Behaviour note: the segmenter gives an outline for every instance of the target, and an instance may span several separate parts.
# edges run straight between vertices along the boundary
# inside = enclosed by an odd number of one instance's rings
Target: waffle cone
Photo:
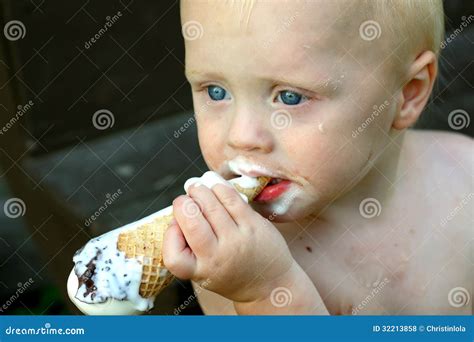
[[[118,238],[117,245],[118,250],[124,252],[127,258],[135,258],[143,265],[141,282],[139,292],[142,297],[147,298],[155,296],[159,293],[172,281],[173,277],[171,273],[166,269],[163,262],[162,249],[163,238],[166,230],[173,219],[173,214],[161,216],[148,223],[144,224],[137,228],[120,233]],[[235,184],[234,187],[241,193],[245,194],[251,202],[271,180],[267,177],[258,177],[259,185],[254,188],[243,188]]]
[[[268,183],[271,179],[272,178],[266,177],[258,177],[257,180],[259,181],[259,185],[257,187],[251,188],[243,188],[237,184],[234,184],[234,186],[238,192],[239,192],[247,196],[249,202],[253,200],[263,189]]]

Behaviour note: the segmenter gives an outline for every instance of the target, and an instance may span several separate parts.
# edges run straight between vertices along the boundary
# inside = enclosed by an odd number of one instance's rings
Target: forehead
[[[305,40],[309,43],[311,38],[319,40],[328,39],[332,33],[341,29],[348,31],[347,25],[354,21],[354,17],[361,8],[352,5],[352,0],[318,0],[300,1],[296,0],[234,1],[212,0],[208,1],[198,0],[182,0],[181,5],[181,15],[183,24],[190,21],[198,21],[203,27],[203,33],[210,37],[214,35],[230,37],[249,36],[254,40],[264,43],[271,41],[274,35],[282,35],[294,33],[305,33]]]
[[[359,26],[366,13],[360,4],[351,0],[336,0],[288,1],[282,0],[256,1],[249,7],[245,2],[185,0],[181,1],[181,14],[183,29],[190,22],[198,23],[202,34],[199,39],[185,39],[186,49],[186,67],[199,68],[203,60],[217,68],[228,69],[236,66],[236,60],[241,70],[251,71],[252,66],[260,68],[264,65],[268,69],[280,69],[284,66],[313,63],[315,68],[323,70],[336,69],[340,66],[335,61],[344,63],[358,58],[361,63],[363,56],[359,56],[363,42],[359,36]]]

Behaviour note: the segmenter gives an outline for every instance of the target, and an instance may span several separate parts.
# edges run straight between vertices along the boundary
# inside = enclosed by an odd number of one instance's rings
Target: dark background
[[[32,278],[34,283],[7,307],[6,314],[58,314],[79,313],[68,301],[65,291],[66,280],[72,266],[71,255],[93,236],[138,219],[168,205],[181,191],[186,178],[203,174],[207,169],[200,153],[192,113],[191,93],[184,77],[184,47],[179,18],[179,1],[124,0],[90,1],[0,0],[0,22],[2,30],[10,20],[20,20],[27,30],[24,38],[14,41],[6,39],[2,31],[0,42],[0,127],[4,126],[15,114],[19,107],[31,101],[35,104],[0,139],[0,207],[12,198],[20,198],[25,204],[24,216],[17,218],[8,217],[0,209],[0,306],[7,302],[20,286]],[[448,114],[460,108],[470,115],[474,112],[474,47],[474,21],[441,51],[440,75],[430,102],[416,127],[422,129],[454,130],[448,124]],[[153,314],[170,314],[193,293],[188,282],[175,281],[157,301]],[[448,33],[460,27],[462,21],[474,14],[472,1],[446,1],[446,25]],[[123,194],[88,228],[83,222],[112,194],[120,190]],[[104,108],[113,114],[113,125],[105,130],[96,129],[92,120],[94,113]],[[123,14],[103,36],[88,48],[86,44],[118,10]],[[201,314],[197,301],[192,301],[183,314]],[[457,132],[472,136],[472,123]],[[188,127],[177,137],[175,133],[181,127]]]

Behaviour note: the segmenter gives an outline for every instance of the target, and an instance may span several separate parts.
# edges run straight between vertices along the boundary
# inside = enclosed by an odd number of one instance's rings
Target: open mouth
[[[282,181],[284,180],[280,178],[272,178],[270,182],[266,185],[269,186],[273,185],[278,184]]]
[[[291,181],[286,179],[276,178],[272,178],[271,180],[254,200],[254,201],[259,202],[269,202],[274,200],[278,198],[287,190],[291,183]]]
[[[271,179],[261,192],[254,198],[254,202],[270,202],[278,198],[288,189],[291,184],[291,181],[287,179],[275,177],[271,177],[272,178]],[[242,175],[235,172],[230,172],[232,173],[227,174],[225,178],[229,180],[230,179],[241,177]],[[254,174],[253,175],[250,171],[248,177],[252,177],[263,176],[270,177],[265,175],[259,172]]]

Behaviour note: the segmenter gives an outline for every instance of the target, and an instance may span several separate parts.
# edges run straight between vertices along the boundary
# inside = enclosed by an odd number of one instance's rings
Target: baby
[[[384,314],[471,314],[473,289],[472,162],[472,140],[455,133],[407,130],[418,119],[428,101],[437,75],[439,47],[444,35],[442,0],[413,0],[209,1],[181,0],[181,13],[186,52],[186,76],[191,85],[200,146],[208,167],[227,180],[239,174],[250,176],[269,176],[273,180],[250,205],[231,187],[219,184],[211,188],[195,184],[173,202],[175,220],[164,237],[164,263],[177,277],[192,280],[205,314],[314,314],[327,315]],[[199,206],[200,211],[189,214],[189,205]]]

